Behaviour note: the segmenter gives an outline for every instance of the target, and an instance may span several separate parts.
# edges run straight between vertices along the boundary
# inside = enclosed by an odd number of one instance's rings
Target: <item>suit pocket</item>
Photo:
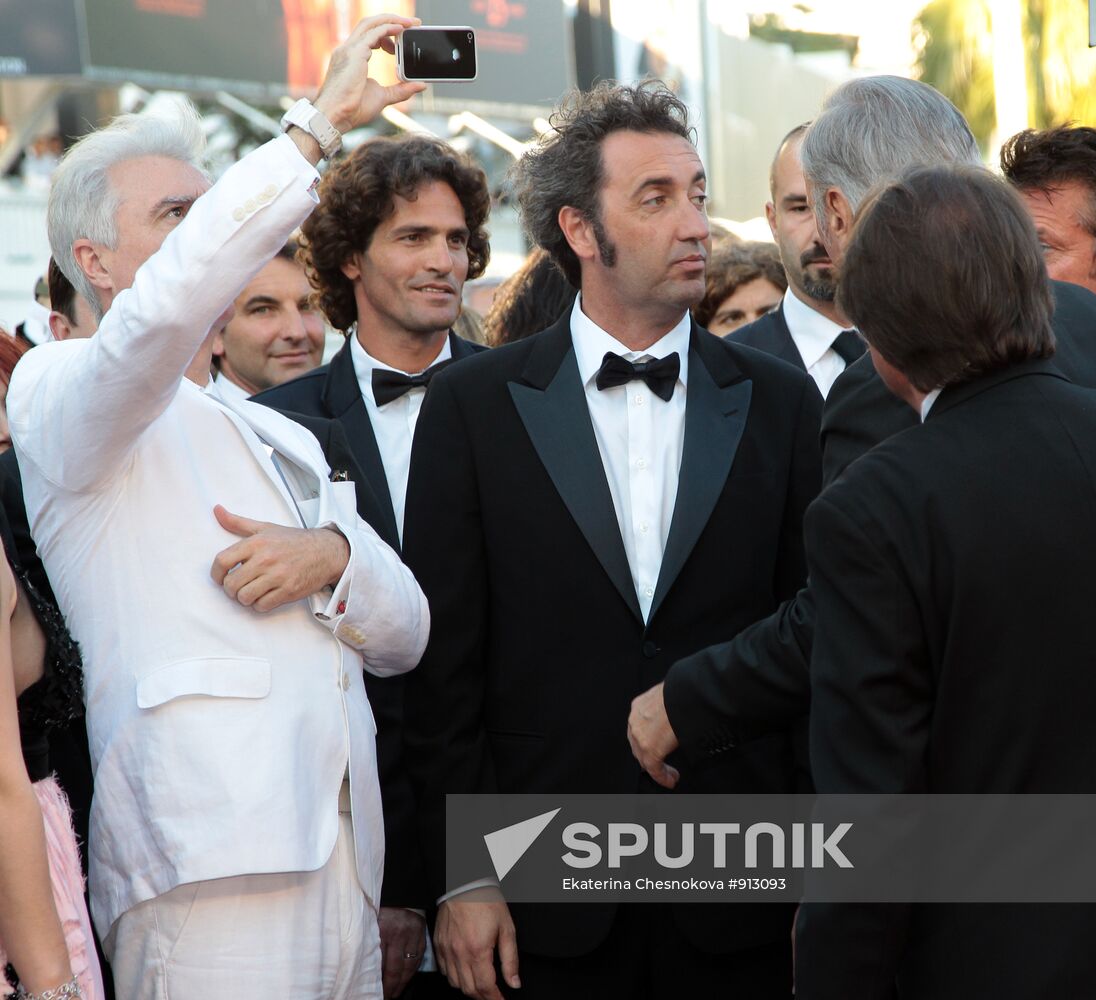
[[[271,686],[271,668],[267,659],[247,657],[219,657],[182,660],[163,665],[139,681],[137,687],[137,704],[144,709],[156,707],[179,697],[198,695],[211,697],[260,699],[269,695]]]

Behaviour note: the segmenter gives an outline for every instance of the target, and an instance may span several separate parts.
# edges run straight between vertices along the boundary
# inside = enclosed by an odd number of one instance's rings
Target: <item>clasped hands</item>
[[[293,528],[243,517],[217,505],[213,512],[219,525],[241,539],[217,554],[212,563],[211,576],[229,598],[260,612],[267,612],[307,597],[337,583],[344,573],[350,557],[350,546],[345,537],[337,531],[325,528],[315,529]]]

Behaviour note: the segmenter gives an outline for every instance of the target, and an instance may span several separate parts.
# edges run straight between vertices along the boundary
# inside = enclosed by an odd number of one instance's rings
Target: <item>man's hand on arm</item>
[[[507,905],[496,888],[480,888],[445,900],[439,907],[435,928],[434,943],[439,970],[445,975],[452,986],[479,1000],[503,1000],[497,984],[494,963],[494,952],[497,947],[503,977],[512,988],[519,988],[518,957],[515,928]]]
[[[659,683],[633,700],[628,722],[628,738],[633,754],[638,762],[656,783],[667,788],[674,788],[681,776],[675,768],[665,763],[665,758],[678,747],[678,740],[668,719],[663,696],[663,684]]]
[[[381,907],[379,911],[379,928],[382,958],[383,980],[383,993],[385,1000],[398,997],[403,992],[421,963],[426,944],[426,920],[417,911],[401,907]]]
[[[221,526],[242,539],[215,555],[210,574],[230,598],[261,612],[266,612],[309,596],[337,583],[345,570],[350,556],[350,543],[338,532],[328,528],[314,529],[292,528],[239,516],[218,505],[213,511]]]
[[[332,52],[327,75],[313,104],[341,134],[374,120],[385,107],[408,100],[426,88],[422,82],[401,82],[385,87],[368,75],[368,63],[377,47],[394,54],[394,40],[405,28],[421,24],[421,19],[393,14],[382,13],[360,21],[345,41]],[[315,165],[321,157],[321,150],[315,138],[295,126],[288,133],[303,155]]]

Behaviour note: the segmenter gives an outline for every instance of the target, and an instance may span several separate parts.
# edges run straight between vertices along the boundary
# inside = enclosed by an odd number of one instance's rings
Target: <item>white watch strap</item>
[[[291,126],[297,126],[312,135],[318,143],[325,158],[330,159],[342,146],[342,136],[329,120],[306,99],[300,99],[283,116],[280,123],[283,132]]]

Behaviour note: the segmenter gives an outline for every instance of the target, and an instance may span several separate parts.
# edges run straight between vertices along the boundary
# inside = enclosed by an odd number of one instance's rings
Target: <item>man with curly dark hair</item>
[[[499,1000],[494,955],[497,949],[503,987],[528,1000],[617,996],[776,998],[791,995],[790,908],[776,904],[507,905],[479,869],[447,885],[444,844],[445,795],[453,793],[632,793],[657,789],[629,756],[625,732],[629,703],[681,656],[732,634],[772,610],[805,579],[800,518],[819,485],[818,425],[821,400],[810,376],[760,352],[725,342],[692,322],[689,311],[703,298],[709,239],[705,174],[682,101],[662,85],[648,82],[635,88],[607,84],[571,97],[552,118],[552,128],[518,166],[517,187],[527,232],[579,291],[575,304],[546,330],[443,371],[433,382],[417,431],[408,492],[404,554],[430,601],[433,634],[407,693],[407,755],[420,796],[427,874],[440,902],[434,937],[440,963],[451,984],[482,1000]],[[681,792],[788,792],[797,786],[793,734],[777,731],[745,755],[725,755],[709,769],[681,775]]]
[[[456,336],[451,329],[460,312],[463,283],[482,274],[490,255],[486,224],[491,202],[484,172],[443,141],[423,135],[371,139],[328,170],[319,187],[320,204],[302,227],[299,255],[314,291],[314,299],[333,327],[347,334],[346,343],[327,365],[260,393],[253,399],[290,415],[339,422],[367,482],[359,485],[359,513],[399,552],[412,439],[427,383],[439,369],[484,348]],[[366,686],[378,726],[378,761],[387,847],[379,917],[386,996],[400,995],[427,953],[424,911],[428,901],[417,844],[409,779],[402,761],[403,678],[366,676]],[[361,498],[370,491],[377,501],[367,509]]]

